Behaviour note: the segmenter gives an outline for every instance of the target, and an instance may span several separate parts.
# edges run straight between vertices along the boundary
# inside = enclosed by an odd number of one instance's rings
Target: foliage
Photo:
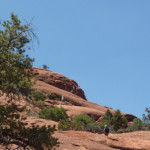
[[[41,101],[36,101],[33,103],[37,106],[44,106],[45,102],[40,100]]]
[[[75,122],[78,122],[82,124],[83,127],[84,125],[84,127],[93,122],[93,121],[89,116],[85,115],[79,115],[75,116],[75,117],[73,121],[73,122],[77,123]]]
[[[86,131],[96,133],[101,133],[99,134],[103,133],[103,128],[101,128],[100,124],[91,119],[89,116],[85,115],[77,115],[73,120],[69,122],[69,120],[68,119],[60,120],[58,125],[58,129],[61,130],[73,130],[82,131]]]
[[[103,132],[103,128],[101,128],[100,124],[95,122],[93,122],[89,124],[88,125],[85,130],[90,132],[102,134]]]
[[[103,120],[111,120],[113,115],[112,114],[109,109],[108,109],[105,114],[103,118]]]
[[[60,120],[58,126],[59,131],[60,130],[65,130],[63,131],[70,130],[71,129],[71,125],[68,119],[62,119],[64,120]]]
[[[79,115],[75,116],[75,117],[72,122],[71,125],[72,129],[77,130],[86,130],[86,128],[89,124],[93,122],[93,121],[89,116],[85,115]]]
[[[145,130],[145,125],[142,121],[141,119],[137,118],[136,117],[133,121],[133,125],[132,123],[128,128],[124,129],[126,128],[122,129],[119,129],[117,132],[119,133],[130,132],[134,131]]]
[[[49,68],[47,65],[43,65],[43,68],[48,70]]]
[[[25,148],[29,146],[38,150],[42,150],[46,147],[50,149],[54,146],[58,144],[57,139],[50,136],[55,132],[55,127],[51,128],[50,125],[48,128],[44,127],[33,126],[32,128],[28,128],[24,122],[25,118],[19,116],[18,111],[22,111],[22,109],[17,108],[13,102],[15,100],[19,100],[21,96],[26,97],[30,96],[32,90],[31,88],[35,82],[31,82],[34,76],[32,72],[32,64],[34,60],[29,57],[26,53],[26,49],[29,48],[29,44],[35,36],[35,35],[30,27],[30,24],[22,25],[21,26],[21,22],[15,14],[11,14],[11,21],[4,21],[2,24],[2,30],[0,30],[0,91],[6,94],[8,100],[8,104],[5,106],[0,105],[0,143],[6,146],[6,149],[12,149],[10,146],[13,144],[18,145],[18,150],[21,146]],[[35,137],[33,142],[32,138]]]
[[[142,119],[136,118],[133,120],[133,124],[129,126],[130,130],[134,131],[143,130],[144,126],[144,123],[140,120]]]
[[[111,113],[109,109],[108,109],[105,114],[100,124],[100,127],[103,128],[104,128],[105,124],[106,125],[110,127],[110,131],[113,132],[113,131],[118,132],[116,131],[122,128],[126,128],[128,123],[127,119],[126,118],[126,117],[121,115],[120,110],[115,111],[115,113],[113,114]]]
[[[128,126],[128,121],[125,116],[122,116],[121,120],[122,118],[122,127],[125,128]]]
[[[52,107],[48,106],[49,107],[46,107],[40,112],[39,117],[45,119],[57,121],[61,121],[60,120],[68,118],[67,114],[64,108],[60,107],[61,108],[56,107]]]
[[[30,89],[33,84],[34,83],[30,80],[33,76],[32,72],[31,74],[32,68],[32,64],[34,60],[29,57],[29,56],[25,54],[25,49],[32,39],[32,33],[31,35],[32,29],[27,25],[21,25],[21,21],[18,19],[16,15],[12,14],[11,15],[11,21],[4,21],[2,25],[4,29],[5,30],[0,30],[0,90],[9,95],[10,94],[17,94],[21,93],[21,95],[28,96]]]
[[[41,91],[36,90],[32,90],[30,95],[31,99],[35,102],[36,101],[44,101],[48,98],[50,94],[46,94]]]
[[[45,148],[52,149],[53,146],[58,146],[59,142],[58,144],[58,139],[51,136],[54,132],[55,130],[56,132],[55,126],[51,127],[52,126],[45,127],[47,126],[38,127],[40,126],[32,126],[32,128],[25,128],[22,130],[21,131],[21,135],[26,139],[27,139],[26,143],[28,143],[25,145],[28,145],[36,149],[37,150],[44,150]]]
[[[112,118],[113,116],[109,109],[108,109],[104,115],[104,116],[100,125],[102,129],[103,128],[104,128],[105,125],[110,126],[112,125]]]
[[[71,128],[74,130],[79,131],[84,131],[85,129],[85,125],[84,127],[82,122],[74,122],[74,120],[71,124]]]
[[[58,143],[57,139],[52,137],[51,135],[53,134],[55,130],[55,126],[46,128],[45,126],[41,127],[38,126],[26,127],[26,123],[23,123],[23,119],[24,120],[27,118],[23,118],[18,114],[13,112],[16,112],[16,105],[12,104],[14,105],[6,106],[0,106],[0,129],[1,133],[0,138],[0,143],[3,143],[6,147],[6,149],[9,149],[8,145],[10,146],[13,144],[17,144],[19,149],[19,147],[23,147],[25,148],[28,146],[30,146],[36,149],[37,150],[44,150],[44,147],[52,148],[53,146],[58,145]]]
[[[145,110],[147,114],[148,115],[144,114],[143,115],[143,121],[146,127],[146,128],[150,130],[150,108],[146,108]]]
[[[121,115],[120,110],[119,110],[115,111],[115,112],[112,118],[112,124],[115,131],[117,132],[117,130],[123,127],[127,127],[127,122],[126,118],[125,118]]]

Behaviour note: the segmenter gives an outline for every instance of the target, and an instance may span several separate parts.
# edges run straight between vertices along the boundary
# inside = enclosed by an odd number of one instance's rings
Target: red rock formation
[[[88,101],[85,101],[86,98],[85,97],[84,91],[80,88],[79,88],[77,83],[73,80],[71,80],[64,76],[60,74],[49,71],[45,69],[42,69],[34,68],[33,72],[36,74],[38,79],[36,84],[34,87],[35,89],[40,90],[46,93],[51,93],[50,97],[48,97],[52,100],[54,100],[56,98],[61,100],[62,95],[63,96],[65,101],[66,101],[72,104],[72,106],[66,106],[63,104],[64,105],[60,105],[65,108],[68,113],[69,117],[70,115],[74,116],[79,114],[83,114],[88,115],[93,119],[97,121],[103,115],[104,115],[108,108],[108,107],[99,105]],[[121,113],[124,115],[125,115],[128,121],[133,121],[134,118],[137,118],[133,115],[131,114],[127,114]],[[109,110],[113,113],[114,113],[114,110],[112,109]],[[69,92],[72,91],[74,92]]]
[[[86,100],[86,98],[84,92],[81,88],[79,88],[78,84],[73,80],[70,79],[60,74],[50,71],[49,71],[45,69],[33,68],[34,69],[33,72],[34,73],[37,75],[38,79],[39,80],[51,85],[55,86],[56,87],[72,93],[79,96],[80,97]]]

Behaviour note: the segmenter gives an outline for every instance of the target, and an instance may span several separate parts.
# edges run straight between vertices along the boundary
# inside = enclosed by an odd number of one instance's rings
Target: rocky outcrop
[[[56,105],[56,103],[59,108],[60,106],[65,108],[68,114],[68,115],[73,117],[78,114],[83,114],[88,115],[93,119],[97,121],[104,115],[108,108],[109,107],[103,106],[101,106],[92,102],[85,100],[86,98],[84,92],[81,88],[79,88],[77,83],[73,80],[71,80],[68,78],[60,74],[44,69],[33,68],[33,72],[37,75],[37,79],[38,79],[34,88],[35,89],[42,91],[46,93],[51,93],[50,97],[49,98],[51,101],[52,102],[48,104],[51,105]],[[131,114],[127,114],[121,113],[124,115],[125,115],[128,121],[133,121],[134,118],[137,118],[133,115]],[[66,106],[66,104],[61,102],[56,101],[56,99],[59,100],[57,99],[61,100],[62,99],[62,95],[64,99],[63,101],[71,104],[71,106]],[[114,113],[114,110],[112,109],[109,110],[113,113]],[[51,103],[55,100],[55,102]]]
[[[86,97],[83,90],[81,89],[75,81],[68,78],[60,74],[50,71],[49,71],[45,69],[33,68],[33,73],[36,74],[39,81],[42,81],[48,84],[52,85],[56,87],[72,93],[86,100]]]

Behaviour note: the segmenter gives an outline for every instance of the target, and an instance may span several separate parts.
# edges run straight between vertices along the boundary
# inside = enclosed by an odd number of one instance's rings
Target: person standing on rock
[[[109,133],[109,129],[107,125],[105,125],[104,128],[104,133],[107,137]]]

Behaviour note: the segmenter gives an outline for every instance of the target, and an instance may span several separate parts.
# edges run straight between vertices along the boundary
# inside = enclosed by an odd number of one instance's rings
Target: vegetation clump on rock
[[[103,133],[103,129],[100,126],[100,124],[90,118],[89,116],[85,115],[78,115],[71,121],[67,120],[69,119],[61,120],[59,121],[58,128],[60,130],[71,130],[82,131],[86,131],[96,133]]]
[[[67,114],[64,108],[60,107],[61,108],[56,107],[52,107],[48,106],[46,107],[39,113],[39,117],[45,119],[56,121],[58,121],[68,118]]]
[[[148,115],[144,114],[143,115],[143,121],[147,130],[150,130],[150,108],[146,108],[145,110],[147,114]]]
[[[100,124],[103,129],[105,125],[105,124],[109,126],[113,132],[113,129],[116,133],[119,129],[123,128],[126,128],[128,123],[127,118],[126,120],[125,116],[121,115],[120,110],[116,110],[114,114],[111,113],[109,109],[108,109],[105,114],[103,118],[101,123]]]

